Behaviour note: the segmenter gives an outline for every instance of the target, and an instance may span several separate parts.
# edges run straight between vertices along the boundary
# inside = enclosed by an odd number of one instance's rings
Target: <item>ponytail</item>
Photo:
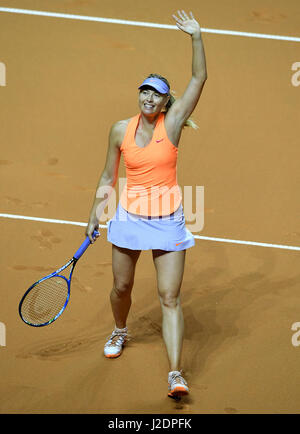
[[[192,127],[193,129],[197,129],[199,128],[197,124],[190,118],[185,122],[184,127]],[[167,113],[171,106],[175,103],[176,99],[170,92],[170,98],[166,106],[166,108],[165,112]]]

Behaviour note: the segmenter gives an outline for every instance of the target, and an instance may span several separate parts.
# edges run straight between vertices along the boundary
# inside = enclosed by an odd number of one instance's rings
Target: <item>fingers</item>
[[[89,238],[91,244],[93,244],[94,241],[91,233],[87,233],[87,235]]]
[[[93,232],[92,239],[93,239],[93,243],[95,242],[100,235],[99,230],[99,224],[95,225]],[[96,232],[95,234],[93,233]]]
[[[91,235],[88,235],[90,240],[90,243],[93,244],[94,244],[94,243],[100,235],[101,234],[96,234],[94,237],[91,233]]]
[[[99,224],[93,226],[89,224],[86,230],[86,237],[87,235],[89,239],[91,244],[93,244],[100,235],[99,230]],[[97,231],[96,235],[95,233],[94,235],[94,231]]]
[[[195,19],[192,12],[190,12],[190,17],[188,16],[184,10],[178,10],[177,12],[182,22],[186,20]],[[179,22],[179,19],[174,15],[172,16],[175,17],[176,17]]]
[[[188,16],[184,10],[177,10],[177,15],[178,13],[179,18],[174,14],[172,15],[176,22],[176,24],[179,28],[183,25],[185,21],[194,20],[196,20],[195,19],[192,12],[190,12],[190,17]]]
[[[182,12],[179,10],[177,12],[181,20],[184,21],[185,18],[184,17],[183,12],[182,14],[183,10]]]
[[[174,15],[172,15],[175,20],[177,25],[180,24],[182,24],[182,22],[177,16],[173,14]]]
[[[173,16],[177,23],[181,24],[182,25],[185,19],[185,18],[182,13],[183,12],[185,11],[180,12],[182,11],[178,10],[177,13],[179,15],[179,19],[176,15],[173,14]]]
[[[182,14],[185,20],[189,20],[191,18],[189,18],[184,10],[182,10]]]

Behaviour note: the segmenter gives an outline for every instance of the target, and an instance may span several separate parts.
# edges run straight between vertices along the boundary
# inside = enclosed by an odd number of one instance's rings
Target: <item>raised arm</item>
[[[179,17],[172,15],[178,28],[191,36],[192,44],[192,76],[185,91],[181,97],[176,99],[176,100],[169,110],[166,118],[166,122],[169,122],[170,126],[175,125],[181,129],[194,110],[198,102],[205,82],[207,78],[206,63],[204,48],[202,40],[200,25],[195,19],[191,11],[189,18],[184,11],[178,11]]]

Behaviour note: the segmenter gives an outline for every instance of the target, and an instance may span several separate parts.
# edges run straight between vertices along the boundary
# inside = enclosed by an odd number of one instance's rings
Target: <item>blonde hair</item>
[[[161,80],[165,83],[166,83],[169,88],[170,88],[170,85],[167,79],[159,74],[151,74],[146,78],[157,78]],[[167,113],[170,108],[174,103],[176,100],[176,98],[170,92],[169,94],[170,98],[166,106],[165,112]],[[185,122],[184,126],[192,127],[193,129],[197,129],[199,128],[197,124],[190,118]]]

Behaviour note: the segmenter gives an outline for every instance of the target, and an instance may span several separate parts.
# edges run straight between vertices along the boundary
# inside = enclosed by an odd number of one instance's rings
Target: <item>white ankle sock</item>
[[[127,325],[126,327],[121,329],[122,328],[117,328],[116,325],[114,331],[123,333],[127,333],[128,329],[127,330]]]

